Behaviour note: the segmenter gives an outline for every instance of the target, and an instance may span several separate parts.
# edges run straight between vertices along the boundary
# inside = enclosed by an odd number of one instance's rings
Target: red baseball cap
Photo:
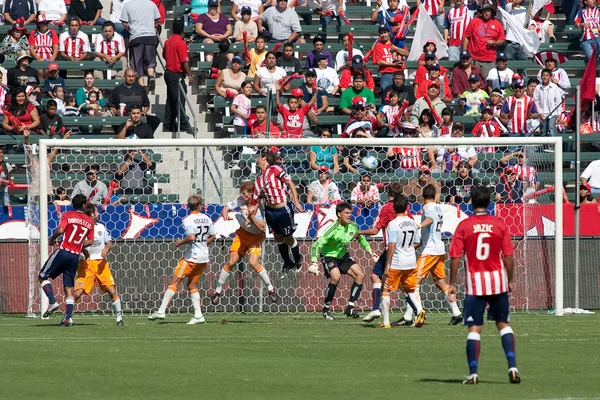
[[[53,62],[51,62],[48,66],[48,71],[52,71],[59,70],[59,67],[57,63]]]
[[[318,170],[321,171],[329,173],[329,167],[326,165],[322,165],[324,166],[320,166]]]
[[[431,171],[429,167],[425,164],[422,164],[419,168],[420,171],[423,172],[427,172],[431,173]]]
[[[591,186],[588,184],[580,184],[580,190],[583,189],[587,190],[591,192]]]
[[[294,88],[296,89],[293,89],[291,93],[292,93],[292,97],[295,97],[300,98],[304,97],[304,93],[302,89],[298,88]]]

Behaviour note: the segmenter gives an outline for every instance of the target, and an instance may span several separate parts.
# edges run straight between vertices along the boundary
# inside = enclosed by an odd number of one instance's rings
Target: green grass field
[[[248,315],[208,314],[206,325],[187,326],[189,315],[175,315],[162,322],[151,322],[142,317],[125,317],[126,327],[117,327],[111,317],[75,316],[75,326],[67,328],[57,326],[60,316],[44,321],[13,315],[0,315],[0,352],[2,359],[0,398],[48,399],[63,398],[98,399],[170,399],[182,397],[240,399],[386,399],[394,398],[423,399],[509,399],[600,398],[600,315],[559,317],[513,314],[513,327],[517,336],[517,359],[522,378],[522,385],[510,385],[506,374],[507,368],[498,333],[493,325],[488,324],[482,338],[479,375],[482,382],[477,386],[462,386],[460,381],[468,372],[465,359],[466,327],[447,325],[448,315],[430,314],[424,328],[375,329],[360,322],[344,319],[339,312],[335,321],[325,321],[317,314]]]

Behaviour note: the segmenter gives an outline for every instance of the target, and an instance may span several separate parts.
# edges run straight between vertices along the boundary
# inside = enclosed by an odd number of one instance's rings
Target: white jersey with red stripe
[[[581,24],[585,23],[589,24],[589,28],[582,28],[582,33],[581,40],[583,41],[600,37],[600,8],[596,7],[592,8],[584,8],[579,10],[576,17],[574,21],[575,24]]]
[[[101,34],[95,36],[94,42],[94,46],[95,52],[99,52],[108,56],[113,57],[122,52],[125,53],[125,47],[123,37],[119,33],[115,32],[112,39],[108,40]]]
[[[525,134],[527,131],[527,118],[530,113],[537,113],[537,108],[533,99],[529,96],[524,94],[521,98],[517,98],[514,96],[507,97],[502,108],[502,113],[509,115],[509,128],[512,133]]]
[[[80,31],[78,33],[76,37],[72,37],[68,31],[61,33],[59,40],[59,51],[64,52],[69,56],[77,58],[81,57],[82,53],[91,51],[90,43],[88,37],[88,35]]]
[[[38,55],[40,57],[44,60],[51,60],[53,53],[53,46],[59,43],[59,37],[57,31],[49,30],[44,33],[35,30],[30,33],[29,40],[30,45]]]
[[[6,99],[9,93],[9,89],[6,87],[0,84],[0,115],[2,115],[6,103]]]
[[[467,6],[465,5],[459,8],[453,7],[446,14],[444,27],[449,30],[449,46],[461,46],[465,31],[472,18]]]
[[[518,164],[513,166],[513,169],[516,171],[518,179],[525,180],[529,181],[531,185],[532,185],[538,181],[538,175],[536,170],[534,167]]]
[[[395,148],[394,151],[397,155],[398,160],[400,164],[400,168],[405,169],[414,169],[419,168],[422,164],[422,152],[420,148],[416,147],[402,147],[398,148]]]
[[[264,198],[268,204],[274,204],[287,203],[288,199],[287,191],[284,185],[286,183],[291,179],[282,166],[278,165],[271,165],[264,170],[256,179],[252,203],[257,205],[260,198]]]
[[[390,129],[386,135],[391,136],[401,135],[402,133],[401,129],[398,126],[398,118],[401,106],[382,105],[379,110],[385,117],[386,122],[392,125],[394,129]]]
[[[571,88],[571,84],[568,75],[564,69],[560,68],[557,68],[552,71],[552,78],[558,80],[558,83],[556,83],[561,89],[565,90]],[[541,81],[541,73],[542,69],[538,73],[537,78],[540,83]]]
[[[443,13],[442,0],[422,0],[421,2],[424,6],[425,9],[430,16],[436,16]]]

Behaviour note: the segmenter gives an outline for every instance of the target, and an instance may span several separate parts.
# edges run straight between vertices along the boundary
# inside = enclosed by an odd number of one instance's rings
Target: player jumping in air
[[[431,273],[435,284],[446,297],[451,308],[453,315],[449,323],[451,325],[456,325],[461,322],[462,318],[461,314],[456,302],[448,299],[448,285],[445,280],[445,271],[446,253],[445,246],[442,240],[443,212],[435,200],[436,194],[436,189],[434,185],[430,184],[423,187],[423,196],[424,200],[423,211],[423,218],[421,224],[421,233],[423,246],[423,250],[417,261],[417,296],[419,293],[419,288],[422,281]],[[392,325],[408,325],[412,324],[412,315],[413,311],[412,307],[408,307],[406,312],[403,318]]]
[[[218,304],[223,290],[223,286],[226,282],[236,264],[248,253],[248,263],[257,273],[267,288],[271,301],[275,303],[278,299],[277,294],[269,278],[267,271],[260,262],[262,244],[265,238],[264,227],[264,222],[262,214],[261,207],[253,214],[248,215],[247,209],[251,204],[254,188],[253,182],[244,182],[240,188],[240,194],[237,199],[225,205],[221,213],[223,219],[230,220],[229,211],[233,211],[239,208],[239,213],[235,214],[240,226],[236,233],[229,254],[228,260],[222,269],[218,281],[218,285],[214,293],[211,297],[211,302],[214,306]]]
[[[252,200],[252,204],[248,209],[248,214],[253,215],[257,210],[260,199],[265,199],[265,218],[268,226],[273,235],[284,262],[283,269],[284,274],[293,269],[297,272],[301,270],[302,262],[299,246],[293,235],[297,226],[294,220],[294,213],[285,188],[284,183],[288,186],[292,201],[298,213],[303,211],[294,182],[279,163],[279,157],[276,153],[264,151],[259,155],[256,165],[263,171],[256,179]],[[289,250],[290,246],[295,261],[290,260]]]
[[[327,320],[334,320],[330,310],[330,306],[333,299],[342,274],[349,274],[354,280],[351,288],[349,301],[344,313],[347,317],[358,318],[359,316],[354,309],[355,303],[359,297],[363,286],[364,274],[361,268],[351,257],[348,251],[349,244],[352,240],[356,239],[367,253],[374,259],[378,258],[372,251],[369,244],[363,236],[358,234],[359,230],[358,225],[351,221],[352,213],[352,205],[346,201],[336,206],[337,221],[330,225],[314,244],[311,248],[311,262],[308,271],[318,275],[318,266],[317,261],[320,253],[322,259],[325,276],[330,280],[326,292],[323,310],[323,317]]]
[[[514,290],[513,271],[514,260],[511,236],[505,224],[497,218],[488,214],[487,209],[490,202],[490,192],[483,186],[471,187],[471,198],[473,209],[473,215],[459,223],[452,239],[450,250],[451,263],[449,292],[449,299],[456,301],[456,281],[462,255],[465,254],[465,268],[466,288],[463,324],[469,328],[466,350],[470,374],[463,384],[475,384],[479,383],[478,370],[478,361],[480,350],[480,337],[484,322],[484,313],[488,305],[487,319],[495,321],[508,363],[508,374],[510,383],[517,384],[521,381],[516,362],[515,334],[509,324],[510,317],[509,294]]]
[[[414,327],[422,327],[425,321],[425,312],[417,292],[416,272],[416,259],[415,246],[420,246],[420,235],[417,225],[413,219],[407,215],[408,199],[403,194],[394,198],[393,207],[398,216],[388,224],[387,230],[389,242],[386,257],[386,263],[383,278],[384,285],[382,295],[383,322],[380,327],[385,328],[390,328],[389,314],[390,300],[389,294],[401,285],[402,289],[416,307],[417,315]]]
[[[77,195],[72,198],[73,211],[69,211],[62,214],[58,227],[48,241],[48,246],[55,246],[57,238],[62,235],[63,239],[58,248],[49,257],[40,271],[39,278],[42,288],[49,301],[49,306],[42,316],[46,318],[58,310],[60,306],[55,299],[50,279],[55,279],[62,273],[66,307],[66,311],[60,324],[68,327],[73,325],[72,316],[74,305],[74,281],[78,266],[79,257],[83,248],[90,246],[93,242],[94,236],[94,224],[91,218],[82,211],[87,202],[86,196]]]
[[[95,283],[96,283],[103,292],[110,295],[116,315],[116,322],[118,326],[124,326],[120,299],[115,287],[114,280],[108,263],[106,259],[113,246],[112,240],[106,228],[102,223],[98,222],[99,215],[96,206],[88,203],[84,208],[84,212],[93,220],[94,226],[94,237],[93,244],[82,251],[86,258],[80,258],[75,285],[74,297],[76,302],[83,294],[90,295]]]
[[[179,284],[187,277],[188,279],[188,288],[194,309],[195,314],[188,323],[189,325],[205,323],[205,320],[201,312],[200,297],[197,285],[204,269],[209,261],[209,252],[208,245],[215,240],[215,233],[212,221],[207,215],[200,213],[203,198],[199,195],[191,195],[188,199],[188,206],[190,210],[190,214],[183,219],[183,225],[186,237],[175,241],[175,247],[179,247],[183,245],[187,245],[182,258],[179,261],[169,285],[165,293],[160,307],[156,312],[151,314],[148,318],[150,320],[164,319],[167,306],[177,290]]]

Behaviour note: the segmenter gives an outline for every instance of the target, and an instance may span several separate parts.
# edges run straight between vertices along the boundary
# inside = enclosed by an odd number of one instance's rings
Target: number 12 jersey
[[[195,241],[188,244],[183,256],[185,260],[196,263],[207,263],[209,260],[209,250],[207,244],[208,237],[215,235],[214,226],[212,220],[207,215],[197,212],[192,212],[191,214],[184,218],[183,223],[186,237],[190,235],[196,235]]]

